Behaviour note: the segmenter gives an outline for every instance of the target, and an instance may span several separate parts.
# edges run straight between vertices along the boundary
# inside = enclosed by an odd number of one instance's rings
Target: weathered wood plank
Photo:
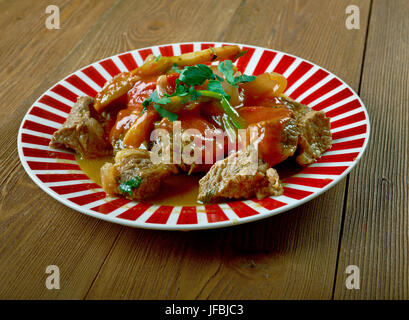
[[[372,131],[367,151],[357,168],[351,173],[337,276],[336,281],[335,299],[409,299],[409,186],[408,182],[409,170],[408,166],[409,156],[409,119],[408,112],[409,88],[407,83],[409,75],[409,3],[405,1],[389,1],[375,0],[372,9],[360,94],[369,111]],[[357,265],[360,270],[360,290],[348,290],[345,285],[347,275],[345,273],[347,265]]]
[[[101,1],[94,0],[88,1],[71,1],[61,0],[52,2],[60,8],[60,30],[50,30],[45,27],[45,20],[47,16],[45,10],[50,3],[46,1],[30,1],[18,0],[16,1],[7,1],[2,3],[4,11],[2,11],[4,27],[0,41],[0,51],[2,55],[0,62],[0,98],[3,103],[0,113],[0,127],[9,122],[10,113],[14,113],[18,110],[25,111],[21,108],[17,108],[44,80],[62,59],[67,56],[95,23],[110,7],[117,0]],[[52,86],[52,82],[43,85]],[[49,87],[42,87],[43,91]]]
[[[16,137],[19,124],[28,107],[45,89],[58,79],[48,82],[43,80],[69,53],[92,27],[99,18],[105,14],[114,1],[54,1],[61,9],[61,30],[49,30],[44,27],[45,9],[50,3],[46,1],[1,1],[0,10],[2,35],[0,42],[2,57],[0,61],[0,98],[2,102],[1,115],[1,134],[0,207],[0,299],[25,298],[80,298],[85,295],[120,230],[119,226],[109,225],[74,212],[58,203],[37,188],[26,174],[19,163],[16,147]],[[48,265],[56,265],[60,267],[61,275],[61,290],[48,290],[45,286],[46,275],[45,270]]]

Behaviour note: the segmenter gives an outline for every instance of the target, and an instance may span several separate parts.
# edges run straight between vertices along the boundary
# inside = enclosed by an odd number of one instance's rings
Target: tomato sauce
[[[156,84],[157,76],[153,77],[146,78],[142,80],[138,80],[130,91],[128,91],[127,98],[127,107],[118,112],[115,123],[110,131],[109,136],[110,141],[114,145],[117,140],[123,138],[124,135],[131,127],[142,115],[143,107],[142,102],[149,97],[156,88]]]
[[[121,140],[126,147],[137,148],[145,141],[149,142],[150,133],[154,128],[154,123],[160,120],[160,116],[152,106],[148,106],[147,112],[143,112],[143,101],[149,98],[153,91],[159,87],[158,83],[165,79],[165,91],[170,94],[175,90],[178,73],[174,73],[164,76],[154,76],[146,77],[137,81],[132,89],[128,91],[126,107],[118,112],[115,122],[109,134],[109,139],[113,145]],[[240,116],[245,119],[248,125],[247,130],[247,145],[250,141],[250,130],[253,129],[258,134],[258,138],[255,142],[258,146],[260,157],[273,166],[285,159],[281,142],[286,123],[292,116],[291,111],[278,100],[273,98],[257,97],[247,97],[243,94],[245,105],[236,108]],[[213,132],[222,127],[223,110],[215,102],[208,102],[194,103],[182,108],[178,113],[178,121],[181,121],[182,130],[196,129],[200,132],[200,136],[194,137],[200,140],[202,147],[202,166],[195,168],[202,172],[209,169],[212,163],[228,154],[226,137],[223,141],[224,145],[220,145],[220,140],[213,139],[210,143],[205,136],[206,131]],[[209,152],[213,152],[213,160],[208,166],[204,165],[206,159],[209,160]],[[169,128],[171,133],[171,124]]]
[[[283,151],[282,140],[283,131],[285,128],[285,124],[291,119],[292,115],[291,111],[284,106],[273,107],[253,106],[248,107],[242,107],[237,109],[238,113],[248,122],[247,135],[247,145],[252,141],[252,131],[258,135],[257,139],[255,139],[254,144],[258,146],[259,156],[271,166],[273,166],[281,162],[286,158]]]

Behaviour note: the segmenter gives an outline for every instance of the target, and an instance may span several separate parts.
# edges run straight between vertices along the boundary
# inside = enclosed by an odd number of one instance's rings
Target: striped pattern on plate
[[[108,221],[134,227],[175,230],[203,229],[221,227],[257,220],[294,208],[314,198],[339,182],[356,164],[362,155],[368,142],[370,126],[367,112],[361,100],[351,88],[332,73],[304,59],[281,52],[254,46],[238,45],[249,52],[236,62],[238,69],[247,74],[259,74],[273,71],[283,74],[288,80],[286,94],[296,101],[309,105],[315,110],[323,110],[331,120],[331,130],[333,137],[333,146],[320,159],[284,181],[284,195],[259,200],[255,199],[208,205],[176,207],[134,202],[121,198],[109,198],[102,189],[85,175],[77,164],[73,152],[48,148],[51,136],[64,122],[78,96],[84,95],[95,96],[105,83],[120,72],[129,71],[142,64],[149,54],[168,56],[205,49],[211,46],[223,46],[231,43],[202,43],[196,42],[156,46],[123,53],[94,63],[75,72],[59,82],[43,94],[33,105],[23,119],[18,135],[18,151],[23,166],[35,183],[55,199],[80,212]]]

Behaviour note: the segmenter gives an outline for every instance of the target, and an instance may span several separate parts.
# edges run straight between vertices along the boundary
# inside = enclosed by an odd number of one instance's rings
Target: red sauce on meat
[[[157,76],[153,77],[147,78],[137,81],[132,89],[128,92],[127,97],[127,107],[118,112],[117,116],[116,121],[111,130],[109,135],[111,143],[112,143],[121,138],[126,131],[141,117],[143,108],[142,102],[149,97],[156,88],[156,84]]]

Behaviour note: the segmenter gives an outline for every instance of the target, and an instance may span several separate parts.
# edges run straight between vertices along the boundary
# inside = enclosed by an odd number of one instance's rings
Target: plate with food
[[[368,143],[370,126],[367,111],[359,96],[344,82],[330,72],[311,62],[283,52],[249,45],[229,43],[194,42],[161,45],[126,52],[101,60],[76,71],[47,90],[30,108],[22,121],[18,135],[18,151],[22,165],[36,184],[56,200],[77,211],[107,221],[133,227],[172,230],[191,230],[223,227],[262,219],[294,208],[318,196],[342,180],[359,161]]]

